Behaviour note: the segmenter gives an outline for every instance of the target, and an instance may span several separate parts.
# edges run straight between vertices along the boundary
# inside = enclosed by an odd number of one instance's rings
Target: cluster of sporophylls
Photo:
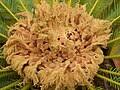
[[[24,83],[33,82],[33,84],[38,86],[41,87],[41,90],[50,90],[48,89],[57,90],[63,90],[66,88],[69,90],[75,90],[75,87],[80,85],[84,86],[91,83],[93,80],[93,78],[97,72],[99,68],[99,65],[103,62],[104,58],[103,52],[101,49],[101,47],[105,48],[107,45],[107,41],[109,38],[111,34],[110,33],[110,22],[105,20],[96,19],[88,14],[86,11],[86,6],[77,4],[74,8],[70,6],[63,2],[61,3],[55,2],[52,7],[44,1],[39,5],[39,4],[35,6],[34,16],[28,12],[26,12],[18,13],[17,15],[22,17],[18,20],[18,22],[11,26],[8,33],[9,37],[8,40],[4,46],[4,52],[3,50],[7,62],[15,72],[16,70],[20,76],[24,78]]]

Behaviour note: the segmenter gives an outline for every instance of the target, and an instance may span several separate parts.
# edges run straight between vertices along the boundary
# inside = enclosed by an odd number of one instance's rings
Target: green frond
[[[17,22],[18,20],[18,18],[7,8],[9,7],[5,7],[7,6],[1,1],[0,0],[0,4],[12,15]]]
[[[0,88],[0,90],[6,90],[11,88],[12,87],[13,87],[22,81],[22,79],[18,80],[13,83],[2,88]]]
[[[117,90],[119,90],[120,88],[120,72],[119,74],[120,69],[114,68],[115,69],[111,68],[110,70],[101,69],[100,67],[99,71],[104,73],[108,73],[110,76],[110,78],[102,77],[104,76],[99,75],[97,76],[101,76],[99,77],[110,82],[110,86],[111,86]]]
[[[120,83],[120,76],[118,75],[110,74],[110,79],[111,79],[115,81]],[[112,83],[110,83],[110,86],[116,89],[116,90],[120,90],[120,86]],[[120,69],[118,68],[111,68],[110,71],[117,73],[119,73]]]
[[[34,6],[33,1],[34,0],[22,0],[20,1],[24,3],[24,8],[23,7],[23,3],[21,6],[21,3],[17,0],[0,0],[0,44],[6,43],[5,42],[7,39],[7,34],[8,30],[7,30],[9,25],[11,25],[17,21],[14,21],[19,19],[13,14],[19,13],[21,11],[25,11],[23,10],[26,6],[26,8],[31,12]],[[14,18],[16,19],[13,19]]]
[[[68,5],[73,7],[77,4],[75,3],[79,3],[80,0],[57,0],[59,3],[62,2],[68,3]],[[56,0],[45,0],[52,6],[55,1]],[[35,0],[35,2],[39,2],[36,0]]]
[[[25,6],[22,1],[23,0],[19,0],[20,3],[26,12],[28,12],[27,8]]]
[[[72,0],[71,2],[71,6],[74,7],[75,7],[76,3],[81,3],[79,1],[81,0]]]
[[[105,59],[115,58],[119,58],[120,56],[120,55],[112,55],[110,56],[104,56]]]
[[[93,6],[94,5],[96,0],[80,0],[80,4],[83,4],[81,5],[86,4],[87,4],[86,7],[87,12],[90,12],[90,10]]]
[[[33,85],[30,83],[28,84],[21,89],[22,90],[27,90]]]
[[[60,2],[64,2],[68,3],[69,6],[75,7],[76,3],[79,3],[79,0],[57,0]]]
[[[118,37],[114,39],[107,42],[109,44],[114,42],[118,40],[120,40],[120,37]]]
[[[3,44],[8,38],[6,35],[1,32],[0,32],[0,44]],[[0,30],[1,31],[4,29],[2,29]]]
[[[0,16],[0,44],[4,43],[8,38],[7,35],[8,30],[7,32],[6,28],[7,29],[6,23],[4,19],[5,18],[2,18],[1,14]]]
[[[12,17],[14,16],[10,16],[12,15],[0,4],[0,28],[2,25],[2,28],[4,27],[6,31],[7,27],[7,26],[11,25],[17,21]],[[19,4],[18,6],[18,0],[13,0],[15,1],[11,0],[0,0],[7,8],[9,8],[10,11],[15,14],[18,12],[19,12],[19,7],[18,9]],[[0,30],[2,31],[4,30]]]
[[[9,78],[10,76],[10,78],[15,75],[17,75],[16,72],[12,71],[8,72],[5,72],[1,74],[0,75],[0,80],[4,78]]]
[[[17,80],[20,80],[18,79],[11,79],[4,81],[0,81],[0,88],[3,88],[4,87],[13,83]],[[8,90],[21,90],[19,89],[15,89],[19,87],[17,86],[19,85],[12,87],[9,89]],[[1,90],[2,89],[0,89],[0,90]],[[13,88],[14,88],[14,89],[13,89]]]
[[[7,70],[1,69],[0,72],[0,88],[3,88],[4,87],[14,82],[19,79],[19,77],[16,72],[11,70]],[[2,89],[0,89],[0,90],[1,90]]]
[[[3,66],[7,66],[7,63],[4,56],[3,57],[2,51],[3,51],[1,47],[0,49],[0,70]],[[0,71],[1,73],[1,69]]]
[[[0,57],[0,69],[3,67],[8,65],[5,59],[3,58],[5,57]]]
[[[5,59],[4,56],[0,56],[0,59]]]
[[[33,12],[33,8],[34,8],[34,0],[21,0],[22,3],[22,5],[18,2],[19,4],[18,4],[19,11],[29,11],[29,12]],[[52,1],[50,0],[50,1]],[[23,7],[25,7],[23,8]],[[18,0],[17,0],[18,1]],[[24,5],[24,6],[23,6]],[[25,8],[26,8],[26,9]]]
[[[107,9],[111,6],[114,1],[115,0],[99,0],[99,1],[94,9],[93,13],[92,14],[93,16],[97,18],[101,18],[101,17],[104,13],[106,9]],[[104,19],[103,17],[102,19]],[[107,13],[106,12],[106,14],[107,14]]]
[[[120,29],[119,28],[115,28],[115,30],[113,30],[113,33],[109,41],[108,42],[109,52],[109,56],[114,56],[114,58],[117,54],[117,59],[119,59],[120,57],[119,58],[120,52]]]
[[[112,80],[113,79],[110,79],[106,77],[99,74],[96,74],[96,76],[100,78],[109,82],[120,86],[120,83]]]
[[[120,2],[117,0],[80,0],[81,5],[82,4],[85,4],[86,2],[87,6],[87,10],[89,13],[90,14],[91,14],[95,17],[105,19],[110,21],[111,23],[111,24],[119,20],[117,19],[120,19]]]
[[[0,73],[4,73],[5,72],[12,71],[10,70],[4,69],[0,69]]]
[[[112,20],[111,23],[112,24],[120,18],[120,14],[119,16]]]
[[[72,0],[68,0],[68,5],[71,6]]]
[[[36,4],[40,4],[40,0],[34,0],[35,5]]]
[[[114,75],[120,76],[120,73],[114,72],[109,70],[101,69],[100,67],[99,71],[101,72],[108,73]]]
[[[96,0],[91,9],[90,10],[89,15],[91,15],[97,4],[99,0]]]
[[[86,12],[90,12],[88,13],[93,15],[93,16],[98,18],[102,16],[101,15],[105,12],[102,12],[109,7],[113,2],[115,0],[80,0],[80,2],[79,0],[80,4],[88,4],[85,6],[87,6],[86,10],[88,11]]]
[[[96,87],[95,90],[105,90],[103,87],[99,86],[100,87]]]
[[[3,49],[1,45],[0,48],[0,55],[1,55],[3,50],[1,49]]]
[[[8,39],[8,37],[1,33],[0,32],[0,37],[2,37],[6,39]]]
[[[20,3],[19,0],[0,0],[7,8],[9,8],[10,11],[14,14],[18,13],[22,11],[25,11],[23,7]],[[4,25],[11,25],[16,22],[10,14],[11,13],[7,13],[9,12],[0,4],[0,17],[3,17],[7,24]],[[33,12],[34,2],[33,0],[20,0],[22,1],[24,5],[27,9],[29,12]]]
[[[88,90],[95,90],[94,87],[88,84],[87,86]]]
[[[104,19],[108,20],[112,23],[110,24],[115,23],[112,25],[116,25],[119,24],[120,20],[120,1],[118,0],[114,0],[114,1],[110,7],[109,5],[109,7],[106,11],[106,16],[105,14]],[[101,14],[101,16],[102,16],[102,15]]]

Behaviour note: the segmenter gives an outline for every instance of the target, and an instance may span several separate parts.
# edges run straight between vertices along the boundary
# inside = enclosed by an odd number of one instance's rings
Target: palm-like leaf
[[[120,1],[118,0],[114,0],[113,4],[108,8],[107,13],[107,15],[103,18],[110,21],[113,22],[111,23],[115,22],[115,25],[119,24],[120,17],[119,19],[120,15]],[[116,20],[117,16],[119,18]],[[116,21],[114,21],[115,19]]]
[[[120,76],[110,74],[110,77],[111,79],[117,81],[115,82],[120,82]],[[120,86],[116,85],[112,83],[110,83],[110,86],[114,87],[116,90],[120,90]],[[109,69],[114,72],[119,72],[120,70],[120,69],[116,68],[112,69],[114,68]]]
[[[109,51],[110,55],[119,55],[120,53],[120,40],[118,40],[113,43],[110,43],[108,47],[110,48],[110,53]],[[116,29],[115,29],[112,36],[111,35],[111,40],[115,39],[120,37],[120,29],[118,28]]]

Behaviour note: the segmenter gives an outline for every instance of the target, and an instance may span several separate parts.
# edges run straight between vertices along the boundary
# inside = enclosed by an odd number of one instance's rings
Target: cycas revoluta
[[[40,90],[62,90],[66,89],[71,90],[75,90],[77,86],[87,86],[89,89],[94,90],[93,80],[94,76],[96,76],[112,83],[118,87],[115,89],[119,89],[120,84],[118,80],[113,79],[113,80],[99,74],[97,75],[98,71],[104,72],[115,75],[119,78],[119,73],[106,70],[102,69],[99,69],[99,65],[103,62],[104,58],[106,59],[119,57],[120,55],[112,55],[115,53],[110,53],[113,52],[113,46],[116,45],[116,49],[120,46],[118,44],[110,44],[120,39],[115,37],[115,35],[111,35],[111,32],[114,32],[115,29],[118,29],[119,21],[120,14],[113,10],[118,10],[120,2],[115,0],[110,0],[112,1],[106,0],[104,3],[104,0],[94,0],[90,2],[89,0],[71,1],[73,0],[63,1],[58,0],[54,1],[54,0],[41,1],[41,3],[34,6],[34,9],[30,10],[30,13],[24,4],[27,0],[23,1],[19,0],[15,3],[19,5],[20,10],[16,11],[16,16],[4,5],[5,1],[0,1],[1,5],[11,14],[8,18],[3,17],[4,13],[1,17],[5,22],[1,24],[6,28],[5,24],[9,25],[8,31],[8,37],[6,37],[2,28],[0,35],[2,38],[1,40],[7,39],[6,44],[4,40],[2,43],[3,46],[1,50],[1,61],[6,61],[3,59],[6,59],[8,65],[4,65],[9,67],[4,68],[1,63],[1,78],[4,78],[4,76],[11,76],[7,80],[11,80],[12,75],[16,75],[15,70],[23,79],[19,79],[15,77],[15,81],[11,81],[12,84],[8,83],[8,86],[1,86],[1,90],[9,89],[12,87],[16,89],[14,86],[22,82],[24,87],[22,88],[22,85],[18,85],[18,86],[24,90],[28,89],[33,85],[42,89]],[[100,48],[106,48],[107,44],[109,44],[109,48],[112,48],[110,52],[109,50],[110,55],[111,56],[104,56],[103,52]],[[21,6],[24,8],[25,12],[19,12],[22,11]],[[12,18],[11,16],[18,22],[15,22]],[[97,12],[99,8],[100,12],[98,14]],[[112,40],[108,41],[110,36]],[[110,13],[116,14],[114,16]],[[15,71],[10,71],[8,69],[13,70]],[[86,11],[86,7],[87,5],[87,13]],[[9,14],[5,13],[5,16]],[[101,20],[105,18],[107,20]],[[8,20],[12,20],[9,23]],[[11,23],[15,23],[15,24],[11,25]],[[86,5],[81,5],[86,3]]]

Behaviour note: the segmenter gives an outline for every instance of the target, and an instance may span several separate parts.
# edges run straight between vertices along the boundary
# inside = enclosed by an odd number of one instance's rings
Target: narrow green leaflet
[[[120,82],[120,76],[116,75],[110,74],[110,79],[111,79],[117,82]],[[110,83],[110,86],[116,89],[116,90],[120,90],[120,86],[112,83]],[[117,72],[117,74],[120,70],[119,68],[111,68],[110,71]]]
[[[32,12],[34,7],[34,0],[21,0],[24,4],[26,8],[29,12]],[[19,4],[19,10],[21,11],[25,11],[23,7],[21,5],[19,1],[20,0],[17,0]]]
[[[106,9],[113,3],[114,0],[80,0],[80,4],[87,4],[87,7],[86,9],[89,14],[90,11],[91,13],[94,17],[100,17],[102,13],[103,14],[103,11]],[[91,12],[91,10],[93,11]],[[93,9],[93,10],[92,9]]]
[[[98,3],[95,8],[92,14],[94,17],[98,17],[99,18],[105,9],[109,7],[113,2],[115,0],[99,0]]]
[[[118,40],[112,43],[108,44],[108,47],[110,48],[110,52],[109,50],[110,54],[108,55],[112,56],[115,55],[119,55],[120,53],[120,40]],[[114,38],[120,37],[120,29],[119,28],[115,30],[114,31],[112,37],[111,35],[111,40],[116,39]]]
[[[109,20],[112,24],[113,22],[115,26],[116,25],[120,23],[120,17],[119,19],[120,15],[120,0],[114,0],[113,4],[104,12],[108,14],[104,14],[104,19],[107,20]]]
[[[14,24],[16,21],[4,7],[0,4],[0,44],[3,44],[7,39],[8,26]],[[15,14],[21,12],[19,11],[24,11],[24,8],[23,8],[18,0],[1,0],[2,3],[15,15]],[[32,9],[34,5],[33,2],[33,0],[22,0],[26,7],[31,13],[33,9]]]

